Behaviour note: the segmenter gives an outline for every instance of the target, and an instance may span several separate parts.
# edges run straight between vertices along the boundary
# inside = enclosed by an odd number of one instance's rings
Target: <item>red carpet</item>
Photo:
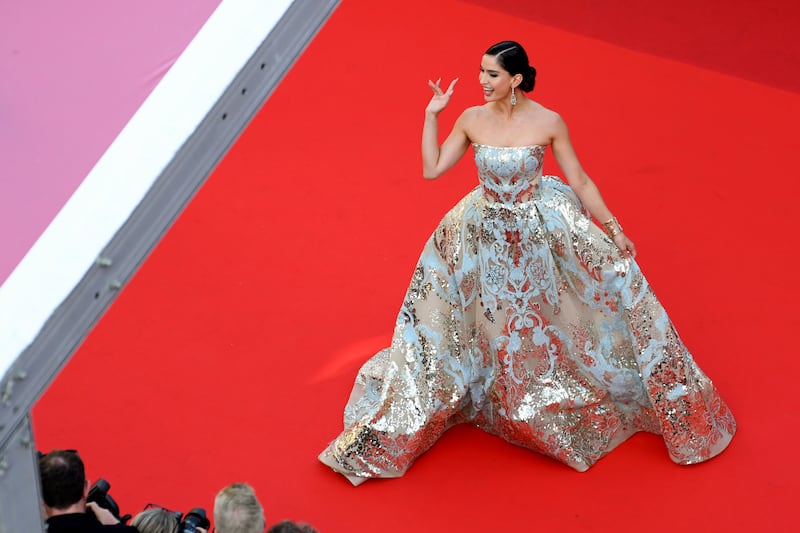
[[[212,505],[215,492],[228,482],[244,480],[255,486],[271,523],[286,517],[310,522],[322,532],[479,531],[507,529],[522,531],[784,531],[794,528],[793,501],[800,488],[793,454],[800,431],[794,376],[800,375],[800,362],[791,332],[800,331],[793,274],[798,258],[796,210],[800,72],[796,29],[800,22],[797,2],[674,2],[633,12],[620,0],[601,11],[590,1],[566,0],[553,7],[511,9],[525,2],[410,0],[390,7],[365,0],[346,0],[41,401],[33,414],[38,448],[79,448],[93,477],[107,477],[124,512],[137,513],[148,501],[179,509]],[[469,156],[450,174],[432,183],[420,178],[419,139],[428,78],[461,78],[451,108],[442,115],[445,131],[463,108],[483,101],[476,79],[482,50],[508,37],[525,45],[540,73],[533,97],[564,115],[583,163],[638,246],[640,264],[702,368],[711,376],[736,415],[741,429],[727,452],[711,462],[693,467],[674,466],[658,436],[637,435],[585,475],[467,427],[454,428],[400,480],[369,482],[356,489],[315,461],[316,454],[341,430],[341,412],[359,364],[386,343],[421,246],[444,213],[476,183]]]

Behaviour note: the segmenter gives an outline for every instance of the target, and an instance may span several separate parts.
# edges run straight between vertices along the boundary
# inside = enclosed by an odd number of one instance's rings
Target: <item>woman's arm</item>
[[[469,111],[465,111],[459,118],[445,141],[440,147],[438,143],[438,114],[447,106],[457,80],[452,81],[446,92],[439,87],[440,80],[435,83],[429,81],[429,86],[433,90],[434,95],[426,108],[422,137],[422,150],[423,176],[427,179],[436,179],[452,167],[462,157],[469,145],[469,140],[464,127]]]
[[[603,225],[606,232],[624,255],[634,257],[636,253],[634,244],[624,233],[610,210],[606,205],[597,187],[583,169],[578,159],[571,142],[566,124],[559,115],[554,114],[553,122],[552,147],[554,155],[570,186],[591,215]]]

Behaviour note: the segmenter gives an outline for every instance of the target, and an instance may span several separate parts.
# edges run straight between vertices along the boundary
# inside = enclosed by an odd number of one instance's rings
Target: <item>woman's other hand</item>
[[[621,232],[614,236],[613,240],[615,244],[619,249],[622,256],[628,258],[635,258],[636,254],[635,244],[623,233]]]

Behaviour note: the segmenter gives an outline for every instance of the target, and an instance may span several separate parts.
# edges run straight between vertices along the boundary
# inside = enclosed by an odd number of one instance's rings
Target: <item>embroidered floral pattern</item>
[[[712,383],[696,365],[634,261],[620,257],[614,244],[591,222],[572,190],[556,177],[542,176],[543,146],[504,148],[474,145],[480,184],[446,215],[423,250],[398,318],[391,347],[371,358],[361,369],[345,413],[345,430],[320,456],[344,474],[365,477],[398,477],[451,425],[468,421],[511,442],[560,460],[578,470],[585,470],[633,433],[643,430],[661,434],[673,460],[684,465],[706,460],[724,450],[735,431],[735,421]]]

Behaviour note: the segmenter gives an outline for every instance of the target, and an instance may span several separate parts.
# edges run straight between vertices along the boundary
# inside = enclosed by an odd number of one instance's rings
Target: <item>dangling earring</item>
[[[510,101],[511,105],[514,106],[517,104],[517,99],[515,93],[515,89],[516,88],[512,87],[512,91]]]

